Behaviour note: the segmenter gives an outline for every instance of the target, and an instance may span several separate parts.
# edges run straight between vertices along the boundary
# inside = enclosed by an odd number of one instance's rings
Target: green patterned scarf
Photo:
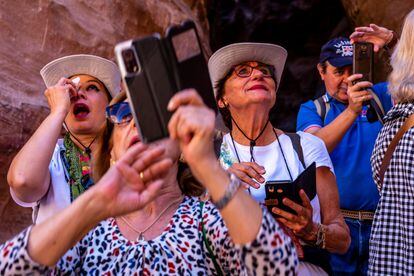
[[[93,181],[90,175],[90,157],[83,151],[78,148],[70,138],[69,132],[67,133],[64,138],[65,154],[64,154],[66,161],[69,178],[68,185],[69,183],[71,202],[72,202],[80,195],[85,191],[91,186],[93,185]]]

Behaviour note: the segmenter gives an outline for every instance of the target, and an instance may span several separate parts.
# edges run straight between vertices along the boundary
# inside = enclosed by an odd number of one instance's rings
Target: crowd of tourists
[[[181,90],[171,98],[167,109],[173,114],[168,124],[169,137],[150,143],[144,143],[123,85],[120,71],[114,62],[98,56],[83,54],[61,57],[46,64],[40,72],[46,86],[45,95],[51,111],[12,161],[7,176],[11,196],[18,205],[33,208],[33,224],[0,247],[0,274],[105,275],[352,275],[414,275],[414,175],[413,171],[414,122],[414,10],[406,16],[401,35],[375,24],[356,28],[350,37],[335,37],[322,46],[316,69],[325,86],[325,94],[301,105],[297,118],[297,133],[287,133],[271,124],[269,114],[277,102],[277,94],[288,53],[283,47],[273,44],[247,42],[231,44],[216,51],[209,59],[208,67],[219,112],[227,131],[216,130],[216,116],[194,89]],[[392,70],[386,82],[374,84],[353,73],[353,43],[372,42],[375,53],[383,51],[389,54]],[[298,201],[288,197],[277,200],[268,200],[271,183],[287,183],[292,186],[297,178],[314,168],[316,194],[306,193],[304,187],[297,192]]]

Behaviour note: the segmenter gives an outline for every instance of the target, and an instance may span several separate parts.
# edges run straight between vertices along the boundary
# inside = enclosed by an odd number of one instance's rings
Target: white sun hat
[[[112,97],[116,96],[120,92],[121,86],[121,75],[117,65],[113,62],[104,58],[93,55],[80,54],[76,55],[72,55],[59,58],[52,61],[45,65],[40,71],[40,73],[47,87],[55,86],[62,77],[68,78],[75,75],[82,74],[89,75],[98,79],[105,85]]]
[[[260,43],[245,42],[241,43],[237,43],[228,45],[217,50],[210,58],[208,64],[209,71],[214,91],[215,97],[217,94],[216,86],[218,81],[225,77],[229,70],[234,66],[244,62],[253,61],[259,62],[274,66],[275,70],[276,78],[279,87],[282,73],[287,57],[287,50],[278,45],[266,43]]]

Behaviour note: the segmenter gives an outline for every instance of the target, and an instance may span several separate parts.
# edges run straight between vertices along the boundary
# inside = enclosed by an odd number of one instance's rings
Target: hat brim
[[[120,92],[121,79],[121,75],[117,65],[113,62],[104,58],[92,55],[78,54],[80,55],[71,55],[56,59],[47,64],[41,69],[40,73],[45,83],[46,87],[50,87],[56,85],[59,80],[63,77],[68,78],[75,75],[84,74],[89,75],[98,79],[105,85],[112,97],[114,97]]]
[[[217,91],[216,86],[218,81],[225,77],[229,70],[235,65],[249,61],[254,61],[263,63],[274,66],[276,73],[277,87],[279,87],[282,74],[287,57],[287,51],[282,47],[278,45],[265,43],[257,43],[245,42],[243,43],[237,43],[226,46],[216,51],[210,58],[208,63],[209,71],[215,95],[217,95]]]
[[[337,57],[339,58],[330,59],[326,60],[333,66],[336,67],[340,67],[351,66],[353,63],[353,58],[351,57]]]

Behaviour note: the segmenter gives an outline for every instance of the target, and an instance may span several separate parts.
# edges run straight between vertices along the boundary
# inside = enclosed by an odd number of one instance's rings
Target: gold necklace
[[[152,227],[160,218],[171,206],[182,201],[182,197],[178,200],[174,201],[168,205],[165,209],[162,210],[159,214],[145,229],[141,230],[140,230],[134,227],[126,217],[122,216],[119,217],[125,224],[135,232],[138,234],[137,241],[141,241],[145,240],[144,235],[144,233]]]

